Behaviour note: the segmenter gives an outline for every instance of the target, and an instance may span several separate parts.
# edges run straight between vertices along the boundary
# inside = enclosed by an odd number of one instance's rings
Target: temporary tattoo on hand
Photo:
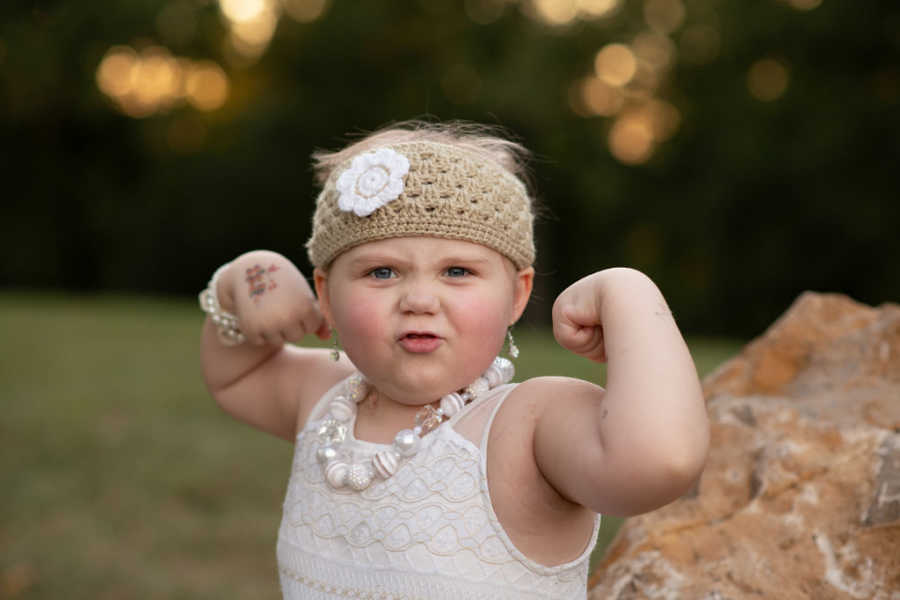
[[[257,303],[262,295],[268,290],[272,290],[277,288],[277,282],[269,275],[280,269],[272,263],[267,269],[256,263],[253,267],[246,269],[246,278],[249,288],[249,297]]]

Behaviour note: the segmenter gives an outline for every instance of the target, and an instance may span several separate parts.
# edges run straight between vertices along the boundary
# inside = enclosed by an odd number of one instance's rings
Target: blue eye
[[[388,279],[393,277],[394,273],[392,269],[387,267],[379,267],[370,271],[369,274],[372,277],[376,279]]]
[[[461,267],[453,266],[455,267],[449,267],[446,272],[448,276],[453,277],[462,277],[470,273],[468,269]]]

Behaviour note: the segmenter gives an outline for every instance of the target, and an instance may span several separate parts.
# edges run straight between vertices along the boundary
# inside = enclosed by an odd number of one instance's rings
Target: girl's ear
[[[313,273],[315,291],[318,299],[319,308],[324,318],[328,322],[329,326],[333,328],[333,321],[331,317],[330,306],[330,301],[328,293],[327,278],[327,273],[316,266]]]
[[[527,304],[533,289],[534,271],[533,267],[529,267],[519,270],[516,274],[513,304],[513,322],[509,324],[511,325],[519,319]]]

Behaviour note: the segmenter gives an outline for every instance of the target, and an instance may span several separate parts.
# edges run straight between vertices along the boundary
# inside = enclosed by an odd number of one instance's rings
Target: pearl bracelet
[[[222,309],[217,296],[217,285],[220,275],[231,263],[226,263],[216,270],[206,289],[199,294],[199,303],[202,310],[209,315],[217,330],[219,341],[226,346],[235,346],[245,342],[246,338],[239,328],[238,320],[236,316]]]

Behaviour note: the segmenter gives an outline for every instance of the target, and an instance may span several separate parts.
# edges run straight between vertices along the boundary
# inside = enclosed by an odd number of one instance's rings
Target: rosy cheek
[[[371,303],[363,301],[355,302],[343,307],[336,315],[339,329],[348,338],[370,339],[379,335],[383,327],[382,318],[379,317],[377,307]]]
[[[475,335],[482,340],[501,339],[505,332],[509,315],[509,310],[507,304],[497,299],[488,299],[475,297],[457,305],[458,313],[468,324],[467,328]]]

